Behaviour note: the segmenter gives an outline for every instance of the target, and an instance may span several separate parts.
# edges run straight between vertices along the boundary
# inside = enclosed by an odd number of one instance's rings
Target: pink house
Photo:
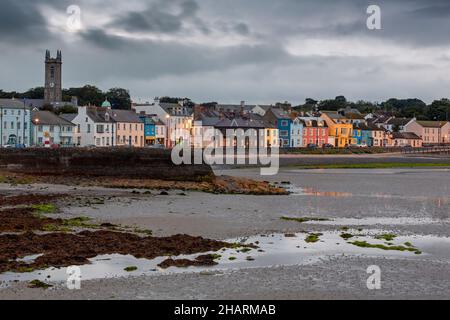
[[[403,132],[410,132],[414,133],[418,136],[423,139],[423,144],[431,144],[450,143],[450,122],[446,121],[420,121],[413,118],[410,122],[405,125]]]

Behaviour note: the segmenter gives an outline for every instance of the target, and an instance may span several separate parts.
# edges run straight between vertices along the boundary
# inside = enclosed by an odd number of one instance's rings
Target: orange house
[[[329,128],[328,134],[334,141],[334,145],[337,147],[343,148],[351,145],[352,141],[353,131],[353,121],[340,114],[336,112],[322,112],[320,117],[326,122]]]

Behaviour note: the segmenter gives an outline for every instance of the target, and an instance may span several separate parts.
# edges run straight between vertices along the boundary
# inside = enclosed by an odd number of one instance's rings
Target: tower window
[[[55,68],[56,67],[52,66],[50,68],[50,75],[51,79],[54,79],[55,77]]]

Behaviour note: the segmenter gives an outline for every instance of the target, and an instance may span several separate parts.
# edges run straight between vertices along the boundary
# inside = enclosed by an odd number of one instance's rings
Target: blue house
[[[302,147],[303,143],[303,133],[304,123],[301,119],[297,118],[292,121],[291,120],[290,140],[290,147],[294,148],[298,148]]]
[[[156,142],[156,121],[152,116],[146,115],[139,115],[139,116],[141,120],[144,124],[144,131],[145,145],[154,145]]]
[[[373,142],[372,133],[373,129],[369,126],[366,125],[362,123],[357,123],[359,124],[354,124],[352,140],[352,145],[359,146],[366,146],[370,147],[373,146]]]
[[[263,118],[264,120],[278,128],[279,134],[280,148],[287,148],[291,147],[291,131],[292,121],[289,114],[283,110],[279,108],[270,108],[266,113]]]

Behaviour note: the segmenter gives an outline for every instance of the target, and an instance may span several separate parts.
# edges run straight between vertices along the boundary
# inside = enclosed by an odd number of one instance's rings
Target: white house
[[[11,146],[19,144],[29,146],[31,139],[31,107],[26,106],[24,102],[16,99],[0,99],[0,146]]]
[[[107,147],[115,145],[115,125],[109,114],[109,109],[87,106],[78,107],[78,115],[62,115],[63,118],[68,119],[72,118],[71,122],[76,126],[74,134],[75,145],[83,147],[88,146]]]
[[[47,146],[49,147],[54,144],[62,146],[74,146],[74,137],[75,125],[71,122],[61,117],[60,117],[49,111],[32,111],[32,127],[33,145],[42,146]]]

